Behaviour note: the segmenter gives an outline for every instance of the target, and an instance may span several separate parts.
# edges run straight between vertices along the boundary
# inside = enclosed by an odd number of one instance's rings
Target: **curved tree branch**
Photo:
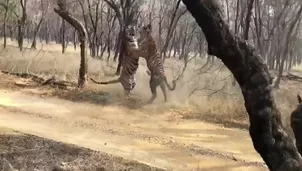
[[[243,40],[232,33],[226,23],[224,22],[219,9],[219,4],[214,4],[220,1],[210,0],[182,0],[203,31],[208,43],[208,53],[217,57],[220,58],[227,67],[233,74],[235,78],[240,85],[245,102],[245,106],[250,118],[250,127],[249,131],[253,142],[254,147],[266,163],[270,170],[286,170],[290,171],[297,170],[302,170],[302,158],[293,142],[285,131],[284,127],[281,122],[280,112],[277,110],[274,99],[272,95],[272,80],[268,71],[268,69],[262,58],[256,53],[255,49],[250,46]]]
[[[86,50],[87,42],[87,32],[85,29],[85,28],[82,23],[71,15],[67,10],[66,4],[65,0],[58,0],[57,3],[59,7],[59,9],[54,8],[54,11],[66,21],[76,29],[78,34],[79,34],[79,38],[81,50],[81,59],[79,72],[78,87],[82,88],[83,87],[85,86],[87,78],[87,70],[88,66],[87,61],[87,54]]]

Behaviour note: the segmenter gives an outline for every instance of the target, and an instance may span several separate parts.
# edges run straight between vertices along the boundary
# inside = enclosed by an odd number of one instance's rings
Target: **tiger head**
[[[125,29],[125,36],[128,41],[132,42],[136,40],[135,36],[136,34],[136,28],[134,26],[130,25],[128,26],[126,26]]]
[[[140,36],[139,40],[142,41],[143,40],[152,33],[152,26],[153,25],[150,24],[142,26],[142,28],[140,30]]]

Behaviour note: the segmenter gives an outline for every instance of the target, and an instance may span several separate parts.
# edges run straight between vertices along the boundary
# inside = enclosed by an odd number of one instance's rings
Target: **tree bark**
[[[73,35],[73,42],[74,50],[76,50],[77,46],[77,35],[76,37],[77,32],[75,28],[74,30]]]
[[[36,27],[36,28],[34,32],[33,41],[31,47],[32,49],[36,49],[36,38],[39,31],[41,27],[43,20],[44,16],[42,16],[39,22]]]
[[[49,41],[50,37],[49,30],[49,25],[47,21],[46,23],[46,28],[45,39],[45,43],[48,44],[49,44],[50,40]]]
[[[125,43],[124,36],[124,32],[123,30],[122,39],[121,37],[121,42],[119,54],[118,63],[117,69],[115,75],[120,75],[122,64],[123,60],[125,53],[124,55],[125,51]]]
[[[243,32],[244,36],[244,39],[247,40],[248,40],[249,34],[250,23],[252,12],[254,1],[255,0],[249,0],[247,12],[245,21],[244,34]]]
[[[277,171],[286,170],[290,171],[297,170],[302,170],[302,160],[301,156],[298,152],[296,146],[285,131],[284,126],[282,125],[280,113],[276,107],[272,92],[272,80],[267,67],[262,59],[257,53],[254,48],[249,45],[243,40],[232,33],[227,25],[224,21],[220,12],[218,5],[213,3],[218,1],[205,0],[203,1],[197,0],[182,0],[203,31],[208,43],[208,51],[209,55],[213,55],[221,59],[226,66],[233,74],[235,78],[240,85],[245,102],[245,106],[248,114],[249,114],[250,124],[249,132],[253,142],[254,147],[261,156],[269,168],[270,170]]]
[[[27,0],[20,0],[20,2],[22,10],[22,15],[21,19],[18,20],[18,45],[21,52],[23,49],[23,45],[24,35],[25,25],[27,18],[27,12],[26,10]]]
[[[54,11],[61,17],[77,30],[78,36],[79,34],[80,48],[81,49],[80,51],[81,59],[79,72],[78,85],[79,88],[83,88],[87,82],[87,70],[88,66],[87,59],[87,51],[86,46],[87,48],[87,33],[85,29],[85,28],[81,22],[72,16],[70,14],[66,9],[66,4],[65,0],[57,0],[57,3],[59,7],[58,9],[54,8]]]
[[[61,34],[61,42],[62,50],[62,54],[64,54],[66,50],[65,39],[65,35],[66,31],[64,30],[66,30],[65,25],[65,20],[66,19],[62,18],[61,31],[60,30]]]
[[[6,0],[5,12],[4,16],[3,29],[3,42],[4,40],[3,44],[3,48],[6,48],[7,42],[6,26],[6,24],[8,16],[8,11],[9,9],[8,8],[9,0]]]

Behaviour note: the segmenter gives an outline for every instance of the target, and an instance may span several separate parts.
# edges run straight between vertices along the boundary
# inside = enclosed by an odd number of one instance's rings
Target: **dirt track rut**
[[[252,147],[248,132],[237,129],[228,129],[220,127],[216,125],[190,120],[168,121],[165,117],[154,114],[148,114],[143,111],[137,110],[132,110],[116,106],[103,107],[86,103],[76,103],[54,98],[43,98],[32,96],[19,92],[8,92],[2,89],[0,92],[0,126],[10,128],[18,131],[84,147],[138,161],[149,165],[167,169],[180,170],[191,170],[199,168],[204,171],[211,170],[267,170],[259,156]]]

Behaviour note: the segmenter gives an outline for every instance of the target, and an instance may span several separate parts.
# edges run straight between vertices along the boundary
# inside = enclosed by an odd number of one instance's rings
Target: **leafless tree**
[[[3,23],[3,39],[4,37],[3,47],[6,48],[7,42],[6,27],[7,27],[6,25],[8,17],[9,7],[9,0],[6,0],[4,5],[4,3],[1,3],[0,6],[5,9],[5,11]]]
[[[35,25],[36,26],[33,34],[35,35],[33,35],[33,39],[32,43],[31,48],[36,49],[36,43],[37,45],[36,41],[37,35],[41,27],[43,21],[45,17],[45,13],[46,14],[48,9],[49,3],[48,3],[45,1],[41,0],[40,3],[40,8],[41,14],[39,15],[41,15],[39,20],[38,21],[34,21]]]
[[[87,80],[87,53],[86,49],[87,43],[87,33],[82,23],[78,20],[72,16],[70,14],[67,9],[66,1],[62,0],[57,0],[57,3],[59,8],[54,8],[54,11],[60,16],[77,30],[79,37],[81,52],[80,51],[81,56],[81,60],[79,72],[78,87],[84,87],[85,84]]]
[[[22,11],[22,15],[20,19],[18,21],[18,44],[21,52],[23,50],[23,46],[24,34],[25,26],[27,18],[27,0],[20,0],[20,3]]]

